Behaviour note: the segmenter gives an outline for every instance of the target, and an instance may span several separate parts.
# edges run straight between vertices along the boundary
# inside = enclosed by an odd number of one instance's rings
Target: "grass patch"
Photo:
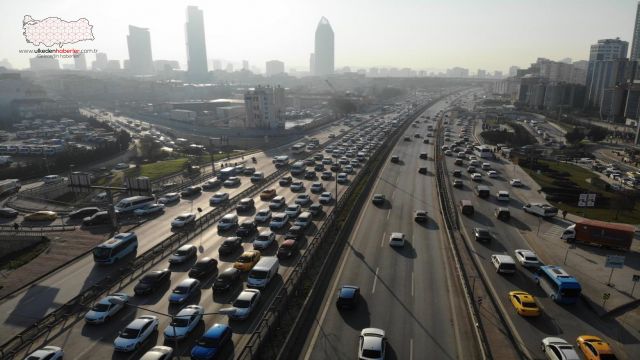
[[[25,248],[12,253],[4,257],[4,259],[0,260],[0,270],[13,270],[18,268],[28,263],[32,260],[38,256],[48,248],[50,240],[46,238],[41,241]]]
[[[128,177],[146,176],[153,180],[171,174],[179,172],[183,170],[188,159],[186,158],[180,158],[178,159],[159,161],[155,163],[147,164],[143,164],[138,168],[131,168],[125,171],[124,170],[124,175]]]

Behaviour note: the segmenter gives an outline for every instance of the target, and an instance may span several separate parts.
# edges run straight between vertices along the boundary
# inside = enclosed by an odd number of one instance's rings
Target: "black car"
[[[216,259],[209,257],[205,257],[200,259],[193,265],[188,274],[189,277],[194,278],[202,278],[217,271],[217,265],[218,263]]]
[[[69,215],[68,214],[69,219],[83,219],[87,217],[89,217],[100,211],[101,210],[97,207],[87,207],[79,209],[70,212]]]
[[[474,236],[476,241],[486,242],[490,242],[492,238],[491,234],[488,229],[480,228],[474,228]]]
[[[252,220],[246,220],[241,223],[240,224],[236,231],[236,235],[240,237],[246,237],[252,235],[257,230],[257,226],[255,222]]]
[[[283,176],[279,181],[279,185],[282,186],[287,186],[291,184],[292,180],[293,180],[291,176]]]
[[[225,239],[221,245],[218,250],[220,256],[229,255],[242,248],[241,242],[242,244],[242,242],[240,237],[230,237]]]
[[[191,186],[186,188],[180,193],[181,195],[181,197],[187,197],[194,196],[201,193],[202,189],[201,187],[197,186]]]
[[[241,270],[234,268],[228,268],[219,274],[213,284],[212,289],[215,291],[225,291],[229,289],[239,282],[240,278]]]
[[[341,166],[339,164],[335,163],[331,165],[330,170],[334,172],[337,172],[341,170]]]
[[[324,166],[321,164],[317,164],[314,166],[314,170],[316,171],[320,171],[318,172],[324,171]]]
[[[384,204],[386,200],[385,195],[383,194],[374,194],[372,198],[372,203],[375,205],[379,206]]]
[[[356,307],[359,301],[360,295],[360,291],[359,287],[350,285],[343,285],[338,292],[338,297],[336,301],[336,306],[342,309],[346,308],[351,309]]]
[[[459,170],[454,170],[453,172],[453,176],[456,177],[462,177],[462,172]]]
[[[315,161],[312,159],[305,159],[304,162],[305,166],[313,166],[315,165]]]
[[[82,224],[85,226],[99,225],[106,224],[110,223],[111,219],[109,215],[108,211],[101,211],[94,213],[92,216],[84,218]]]
[[[321,175],[321,179],[324,180],[328,180],[332,179],[333,176],[331,172],[323,171]]]
[[[0,208],[0,217],[3,218],[13,218],[17,217],[19,213],[15,210],[11,208],[6,207],[4,208]]]
[[[315,171],[306,171],[304,177],[305,179],[312,180],[316,178],[317,176]]]
[[[323,205],[318,203],[313,203],[315,204],[310,205],[308,209],[306,210],[309,211],[313,216],[317,216],[323,212]]]
[[[245,212],[250,211],[255,208],[253,207],[255,206],[254,201],[252,198],[244,198],[239,201],[239,202],[236,208],[236,211],[240,213],[241,212]]]
[[[298,241],[304,238],[305,234],[304,235],[304,230],[301,226],[295,225],[289,228],[284,237],[285,241],[287,239],[292,239]]]
[[[427,168],[425,167],[420,167],[418,170],[419,173],[422,174],[427,174]]]
[[[216,189],[220,187],[221,187],[222,183],[219,179],[216,178],[216,179],[209,180],[205,182],[202,186],[203,189],[206,190]]]
[[[139,281],[134,288],[134,293],[137,295],[145,295],[151,293],[162,286],[170,281],[170,275],[171,273],[169,269],[164,269],[162,270],[158,270],[152,271],[143,276]]]

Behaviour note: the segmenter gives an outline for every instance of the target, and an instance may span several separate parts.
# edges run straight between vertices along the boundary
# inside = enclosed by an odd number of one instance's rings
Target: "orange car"
[[[267,189],[263,191],[262,191],[260,195],[260,199],[263,200],[269,200],[276,196],[276,190],[274,189]]]
[[[605,342],[600,338],[596,336],[586,335],[582,335],[577,338],[576,342],[578,347],[582,352],[586,360],[613,360],[617,359],[611,348],[609,344]]]
[[[256,264],[260,260],[261,256],[260,251],[256,250],[250,250],[244,252],[235,262],[233,266],[235,268],[242,271],[250,271]]]
[[[512,304],[519,315],[524,316],[540,316],[540,310],[535,301],[534,297],[526,292],[522,291],[510,291],[509,294],[509,298]]]

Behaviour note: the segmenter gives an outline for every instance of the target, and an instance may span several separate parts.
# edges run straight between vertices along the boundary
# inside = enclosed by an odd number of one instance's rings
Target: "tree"
[[[143,158],[147,158],[152,160],[157,158],[160,156],[161,152],[162,145],[158,142],[156,142],[154,138],[150,135],[145,135],[140,139],[138,143],[138,147],[140,154]]]
[[[587,134],[587,136],[591,141],[596,142],[604,140],[609,134],[609,132],[606,128],[593,125],[589,130]]]
[[[585,138],[585,136],[583,132],[580,128],[576,127],[573,128],[573,129],[565,134],[565,138],[569,143],[574,144],[578,143],[579,142]]]

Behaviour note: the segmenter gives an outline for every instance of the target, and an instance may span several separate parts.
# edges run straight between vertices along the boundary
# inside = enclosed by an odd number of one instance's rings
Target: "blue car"
[[[200,337],[191,351],[191,358],[195,360],[207,360],[216,358],[224,346],[231,342],[232,334],[231,328],[227,325],[223,324],[214,324]]]
[[[172,292],[169,298],[169,302],[173,304],[180,304],[184,302],[189,298],[200,290],[200,282],[195,279],[189,278],[184,280],[180,283],[176,287]]]

